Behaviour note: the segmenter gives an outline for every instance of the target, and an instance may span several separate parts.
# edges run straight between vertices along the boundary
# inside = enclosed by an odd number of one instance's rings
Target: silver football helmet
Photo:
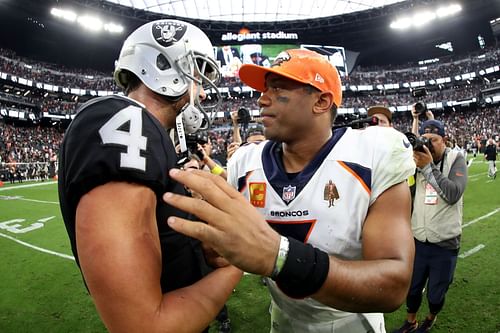
[[[128,83],[127,71],[132,72],[152,91],[172,99],[179,98],[189,91],[190,95],[190,102],[182,110],[184,127],[187,133],[193,133],[197,130],[207,128],[215,116],[222,99],[217,86],[220,79],[220,71],[213,57],[213,50],[212,45],[207,36],[197,27],[189,23],[176,20],[166,19],[151,22],[143,25],[130,34],[123,45],[118,59],[115,65],[114,79],[120,87],[125,88]],[[199,98],[201,86],[206,90],[207,96],[210,92],[210,106]]]

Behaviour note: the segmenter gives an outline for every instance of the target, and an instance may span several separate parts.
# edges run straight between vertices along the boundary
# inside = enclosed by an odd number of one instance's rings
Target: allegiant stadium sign
[[[253,32],[237,33],[227,32],[221,36],[221,40],[227,42],[236,41],[240,42],[250,40],[254,41],[261,40],[298,40],[299,38],[297,33],[286,33],[282,31],[277,32]]]

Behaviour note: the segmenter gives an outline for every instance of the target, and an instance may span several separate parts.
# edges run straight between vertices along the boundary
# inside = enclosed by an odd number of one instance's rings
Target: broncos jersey
[[[415,170],[410,144],[402,134],[393,129],[375,126],[360,130],[345,128],[337,130],[309,164],[299,174],[286,174],[281,157],[281,144],[269,141],[240,148],[229,161],[228,170],[228,181],[242,193],[261,213],[272,227],[282,235],[291,237],[314,246],[330,254],[340,258],[354,260],[362,258],[362,245],[361,238],[363,225],[370,205],[374,203],[378,196],[390,187],[406,180]],[[299,300],[290,298],[281,292],[275,283],[269,279],[268,285],[274,302],[288,317],[307,322],[332,321],[352,315],[326,306],[310,298]]]
[[[163,266],[161,280],[163,292],[186,286],[200,279],[201,275],[199,260],[198,244],[193,240],[170,229],[165,220],[171,215],[186,217],[185,213],[165,204],[161,198],[164,192],[184,193],[183,186],[171,180],[168,176],[168,170],[175,166],[177,159],[174,147],[164,128],[142,105],[131,99],[121,96],[109,96],[94,99],[80,107],[75,118],[66,131],[61,148],[59,162],[59,195],[62,214],[76,261],[79,264],[75,233],[75,223],[76,209],[81,197],[97,186],[113,181],[120,181],[137,183],[151,188],[157,196],[156,216],[162,251]]]

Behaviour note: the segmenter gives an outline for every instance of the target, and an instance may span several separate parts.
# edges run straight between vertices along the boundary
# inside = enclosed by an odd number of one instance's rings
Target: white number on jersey
[[[114,144],[124,146],[127,148],[125,153],[121,153],[120,167],[127,168],[137,169],[142,171],[146,171],[146,161],[145,157],[140,156],[140,151],[146,149],[147,145],[147,138],[142,135],[142,115],[141,108],[134,106],[128,106],[117,113],[107,122],[103,125],[99,131],[99,133],[104,144]],[[127,122],[129,122],[129,131],[124,131],[118,129]]]

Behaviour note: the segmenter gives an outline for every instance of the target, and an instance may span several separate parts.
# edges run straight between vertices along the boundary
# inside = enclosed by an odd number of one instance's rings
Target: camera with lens
[[[427,112],[427,108],[425,102],[418,100],[414,106],[415,112],[419,115],[423,115]],[[419,99],[426,96],[427,95],[427,91],[425,87],[423,87],[419,88],[413,89],[411,93],[414,98]]]
[[[425,137],[421,136],[420,137],[411,132],[406,132],[405,135],[410,143],[414,151],[425,152],[424,148],[422,147],[426,146],[431,152],[433,151],[433,147],[429,139]]]
[[[200,133],[187,134],[186,137],[186,145],[189,152],[196,155],[201,159],[203,159],[203,153],[198,150],[198,144],[202,145],[208,143],[208,134],[204,132],[198,132]]]
[[[238,109],[238,123],[244,124],[248,124],[249,123],[251,119],[250,112],[248,109],[241,107],[243,108]]]

